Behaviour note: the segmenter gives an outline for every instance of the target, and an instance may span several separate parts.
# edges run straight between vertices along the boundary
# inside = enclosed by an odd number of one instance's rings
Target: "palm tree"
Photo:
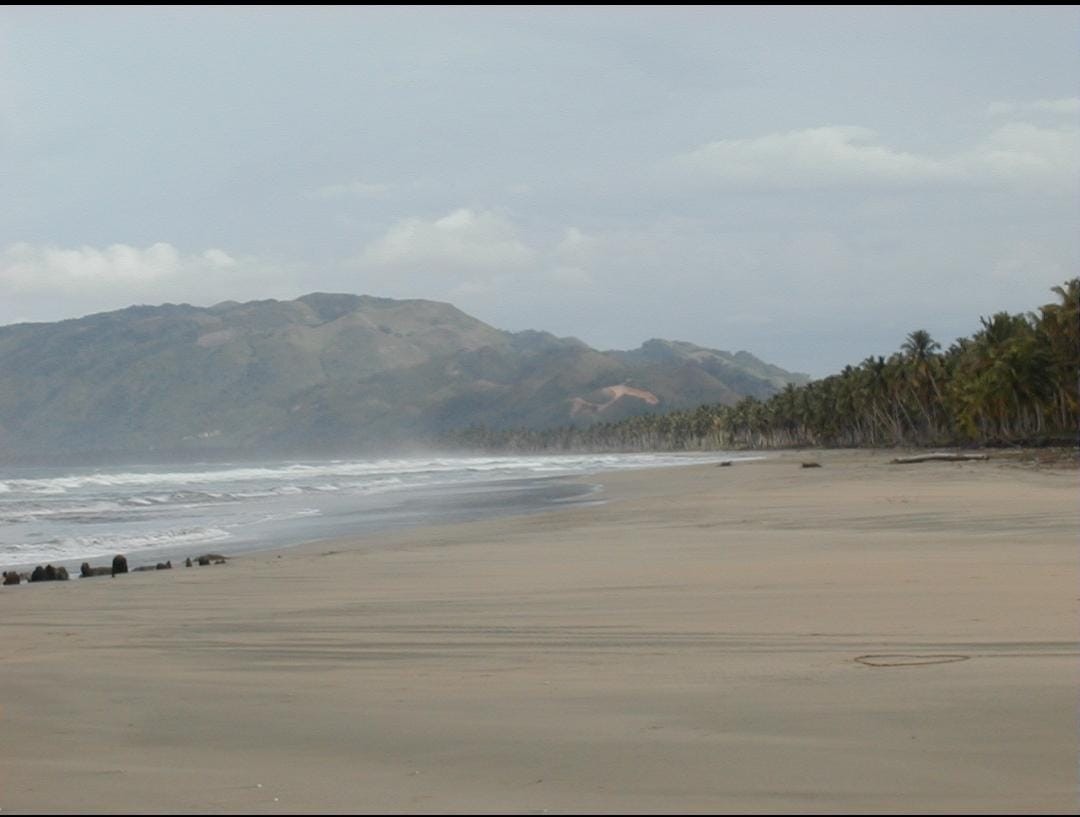
[[[1080,412],[1080,337],[1080,278],[1073,278],[1061,286],[1052,287],[1052,291],[1059,296],[1061,303],[1044,305],[1035,319],[1038,333],[1052,359],[1051,365],[1056,386],[1056,392],[1051,409],[1054,423],[1060,430],[1077,430],[1077,419]]]
[[[934,404],[941,402],[941,395],[935,374],[939,363],[936,353],[942,348],[925,329],[919,329],[910,333],[900,348],[907,371],[906,375],[916,403],[925,421],[927,435],[933,435],[935,423]]]

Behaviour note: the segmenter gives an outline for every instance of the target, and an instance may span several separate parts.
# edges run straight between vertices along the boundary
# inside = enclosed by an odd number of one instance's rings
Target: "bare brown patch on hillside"
[[[593,402],[577,397],[571,399],[571,416],[576,416],[583,413],[590,414],[598,414],[603,412],[623,397],[633,397],[641,400],[650,405],[655,405],[659,404],[659,398],[654,394],[648,391],[631,387],[623,384],[603,388],[601,392],[609,399],[602,403]]]

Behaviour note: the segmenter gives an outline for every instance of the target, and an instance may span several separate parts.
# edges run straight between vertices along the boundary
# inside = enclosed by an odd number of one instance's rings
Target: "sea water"
[[[534,512],[567,504],[600,501],[595,474],[618,469],[675,466],[733,459],[732,455],[715,452],[708,454],[593,454],[532,456],[446,456],[395,458],[98,468],[0,468],[0,565],[7,569],[50,563],[76,569],[82,561],[108,565],[115,554],[125,554],[131,567],[211,552],[227,554],[282,547],[309,541],[422,525]]]

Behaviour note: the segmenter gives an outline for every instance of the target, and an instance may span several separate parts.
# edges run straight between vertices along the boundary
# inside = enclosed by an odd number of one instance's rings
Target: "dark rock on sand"
[[[3,571],[3,585],[18,585],[21,581],[21,576],[15,571]]]
[[[126,558],[122,555],[116,555],[112,562],[112,575],[122,574],[128,572],[128,564]]]
[[[113,571],[111,566],[99,566],[95,567],[86,562],[81,564],[80,575],[84,578],[107,575],[112,575]]]
[[[30,582],[53,581],[63,581],[69,578],[68,571],[63,567],[55,567],[50,564],[44,567],[38,565],[34,570],[29,580]]]
[[[227,559],[224,555],[211,553],[209,554],[205,554],[197,558],[197,562],[200,566],[204,566],[212,564],[226,564]]]

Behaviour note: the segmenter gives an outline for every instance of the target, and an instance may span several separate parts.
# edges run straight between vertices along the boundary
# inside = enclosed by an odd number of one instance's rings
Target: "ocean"
[[[131,567],[214,552],[229,555],[351,535],[358,535],[413,526],[535,512],[570,504],[602,501],[596,476],[610,470],[677,466],[748,458],[719,452],[704,454],[586,454],[534,456],[444,456],[395,458],[98,468],[0,467],[0,567],[22,569],[48,563],[65,566],[77,577],[80,563],[109,564],[115,554],[125,554]]]

